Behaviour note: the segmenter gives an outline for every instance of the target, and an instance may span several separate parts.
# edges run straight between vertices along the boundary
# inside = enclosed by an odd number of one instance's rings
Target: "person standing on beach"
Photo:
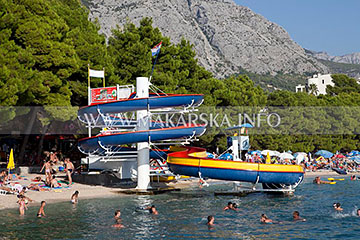
[[[46,216],[44,210],[44,206],[45,208],[46,203],[47,202],[43,201],[42,200],[41,205],[38,211],[37,216],[37,217],[41,218],[42,216]]]
[[[74,171],[74,166],[72,162],[71,162],[69,158],[65,158],[65,162],[66,166],[65,171],[66,172],[68,177],[69,183],[68,185],[71,185],[72,183],[72,176],[71,176]]]
[[[71,197],[71,202],[74,204],[78,203],[78,199],[79,191],[75,191],[73,195]]]
[[[52,169],[50,161],[46,161],[43,166],[41,170],[39,171],[42,172],[45,168],[45,175],[47,179],[51,180],[51,169]]]

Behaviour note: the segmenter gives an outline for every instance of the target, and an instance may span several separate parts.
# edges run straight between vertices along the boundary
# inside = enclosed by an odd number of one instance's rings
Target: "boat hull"
[[[201,177],[205,177],[213,179],[259,183],[272,183],[294,185],[304,176],[304,171],[302,167],[298,165],[263,164],[213,159],[192,157],[190,156],[180,156],[183,155],[187,155],[188,151],[171,153],[168,156],[167,162],[171,171],[177,174],[199,177],[199,173],[201,173]]]

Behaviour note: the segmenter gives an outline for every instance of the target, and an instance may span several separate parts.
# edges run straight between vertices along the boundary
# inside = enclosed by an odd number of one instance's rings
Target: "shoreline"
[[[119,188],[113,188],[101,186],[93,185],[88,185],[77,183],[73,183],[70,188],[65,188],[58,191],[45,191],[41,192],[35,191],[27,191],[26,196],[35,201],[29,203],[27,207],[35,207],[39,206],[41,201],[45,201],[50,204],[53,203],[66,202],[70,202],[71,195],[77,190],[80,194],[79,195],[80,202],[83,199],[96,199],[100,198],[123,197],[131,195],[120,192],[125,189]],[[17,195],[13,194],[9,194],[5,195],[0,195],[0,210],[10,209],[14,209],[18,208],[17,199],[18,201]],[[310,172],[306,172],[304,176],[306,178],[313,178],[317,176],[324,177],[324,176],[331,177],[336,177],[349,178],[349,176],[354,175],[360,176],[360,173],[353,173],[345,175],[340,175],[333,171],[329,170],[324,170],[322,171]],[[197,184],[198,180],[196,178],[191,180],[181,181],[168,183],[167,185],[173,187],[177,188],[184,189]],[[25,178],[30,179],[37,175],[30,174],[25,176]],[[208,183],[222,181],[220,180],[208,180]],[[30,180],[19,180],[19,182],[25,185],[24,182]]]

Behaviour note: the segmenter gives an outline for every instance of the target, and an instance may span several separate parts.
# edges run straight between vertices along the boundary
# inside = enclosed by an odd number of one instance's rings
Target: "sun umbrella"
[[[299,154],[294,158],[296,159],[296,163],[299,164],[305,159],[305,155]]]
[[[292,155],[295,157],[297,157],[299,155],[305,156],[308,154],[304,152],[296,152],[296,153]]]
[[[278,156],[282,159],[294,159],[294,156],[289,153],[285,152],[282,153]]]
[[[12,148],[10,152],[9,161],[7,167],[7,168],[10,173],[10,170],[15,168],[14,159],[13,150]]]
[[[344,158],[346,157],[342,154],[338,154],[334,156],[337,158]]]
[[[261,150],[261,155],[265,155],[264,156],[268,154],[271,156],[277,156],[278,154],[278,152],[270,150],[263,150],[262,152]]]
[[[251,155],[258,154],[256,155],[261,155],[261,151],[259,150],[253,150],[255,151],[251,151],[250,153]]]
[[[281,153],[277,151],[273,151],[273,156],[277,156],[277,158],[280,154]]]
[[[331,158],[334,154],[326,150],[320,150],[316,152],[315,155],[323,156],[325,158]]]

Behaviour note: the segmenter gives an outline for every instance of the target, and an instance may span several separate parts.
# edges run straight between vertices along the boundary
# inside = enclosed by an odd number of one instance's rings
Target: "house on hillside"
[[[297,85],[296,88],[296,92],[307,92],[313,94],[317,96],[321,94],[326,94],[326,87],[329,85],[334,86],[334,84],[332,80],[331,74],[322,75],[320,74],[316,74],[318,75],[314,75],[312,78],[308,79],[306,85]]]

